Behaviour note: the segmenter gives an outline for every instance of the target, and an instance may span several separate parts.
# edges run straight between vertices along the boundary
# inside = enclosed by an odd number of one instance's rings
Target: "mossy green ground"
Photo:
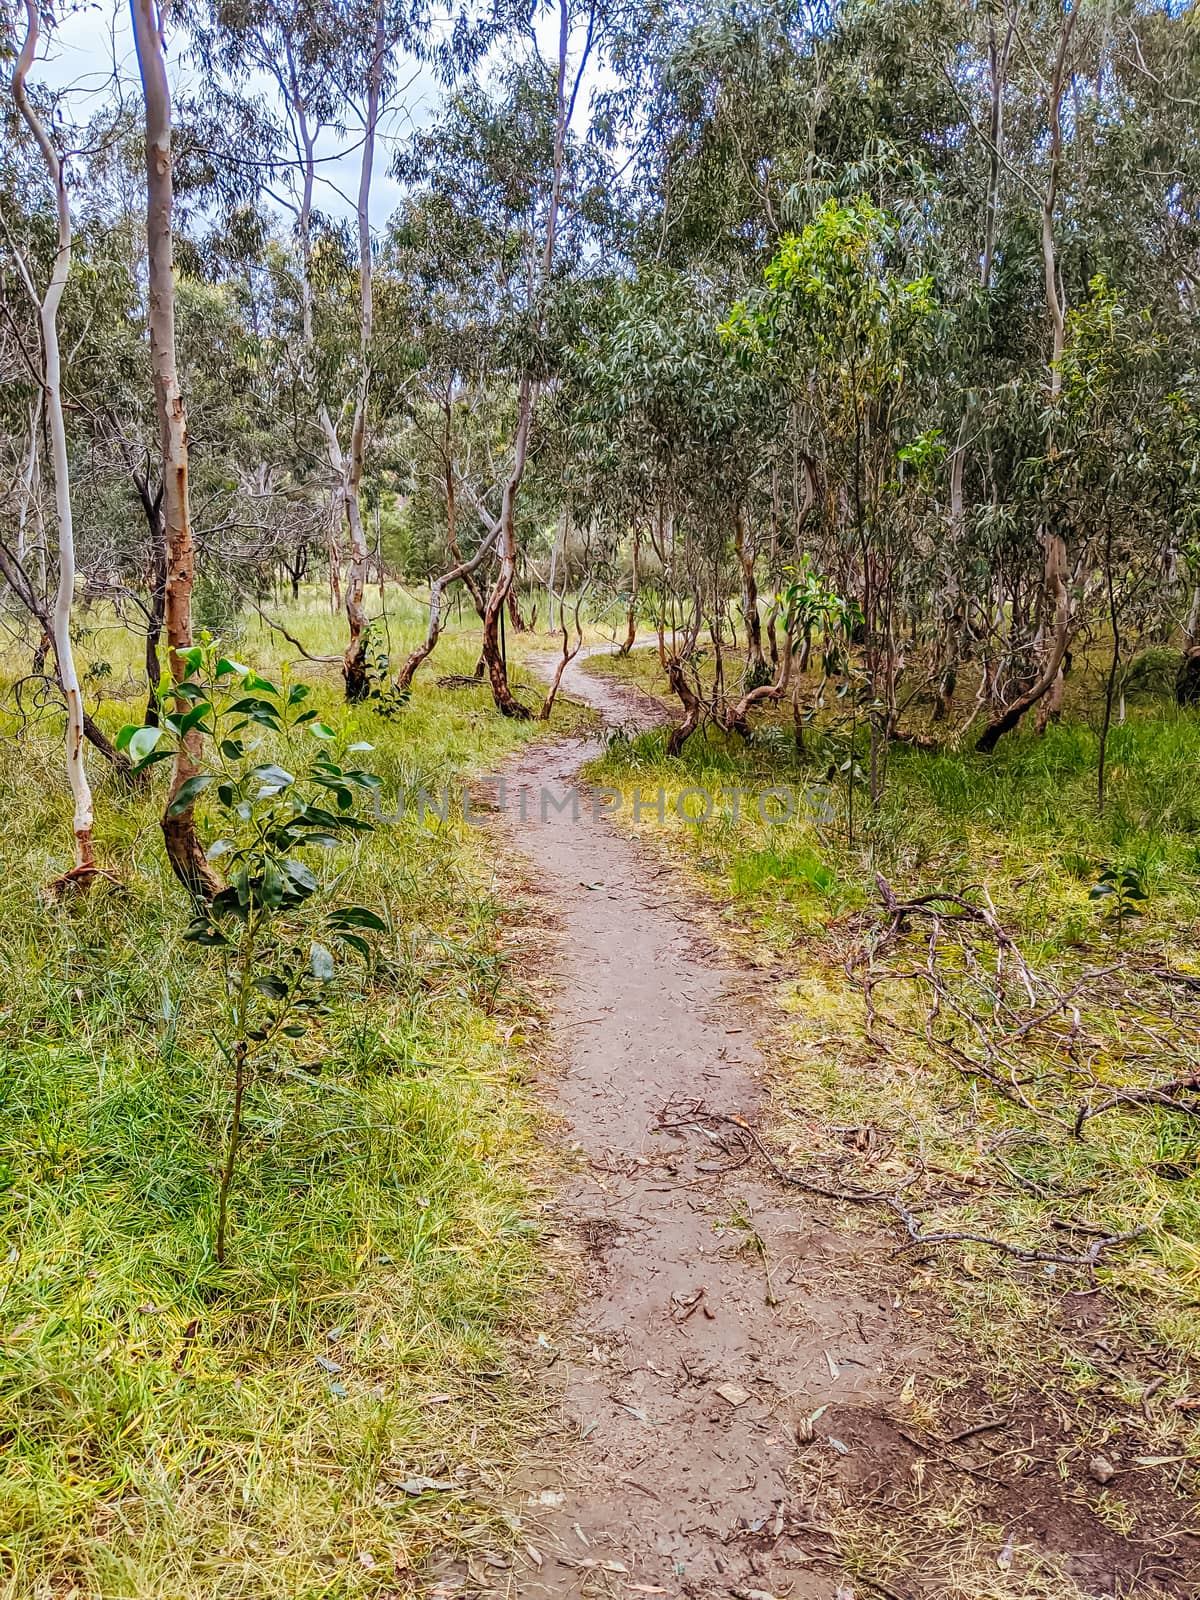
[[[70,865],[70,811],[61,770],[62,715],[52,710],[1,730],[0,954],[6,978],[0,1020],[0,1439],[0,1592],[5,1596],[314,1598],[409,1591],[431,1545],[503,1543],[496,1488],[532,1419],[505,1354],[513,1327],[536,1303],[534,1119],[512,1033],[528,1002],[499,948],[497,895],[483,837],[456,821],[384,825],[339,853],[340,896],[380,910],[389,922],[374,968],[344,977],[328,1017],[259,1075],[247,1104],[246,1140],[235,1180],[230,1266],[212,1262],[214,1179],[228,1117],[228,1088],[210,1032],[218,972],[204,951],[180,941],[190,910],[165,865],[158,825],[163,771],[149,794],[125,793],[92,755],[98,857],[120,886],[101,881],[86,898],[45,902],[38,891]],[[336,668],[311,665],[256,622],[233,631],[237,654],[264,673],[287,671],[316,687],[323,715],[350,738],[368,740],[387,795],[424,784],[433,792],[495,765],[534,730],[496,717],[485,689],[437,689],[436,674],[472,671],[476,652],[471,634],[446,636],[399,715],[343,707]],[[81,611],[77,641],[91,708],[108,731],[141,718],[144,695],[132,640],[106,614]],[[343,624],[316,595],[289,610],[286,622],[315,654],[339,649]],[[394,647],[416,640],[423,614],[391,597]],[[2,664],[10,685],[29,665],[16,650]]]
[[[949,1245],[918,1271],[980,1338],[981,1365],[962,1379],[1011,1393],[1013,1373],[1070,1408],[1087,1393],[1103,1402],[1090,1425],[1103,1445],[1106,1413],[1145,1431],[1147,1456],[1174,1456],[1195,1441],[1195,1361],[1200,1358],[1200,1118],[1159,1105],[1118,1105],[1073,1130],[1078,1106],[1200,1071],[1197,921],[1200,880],[1200,718],[1157,699],[1134,701],[1110,737],[1108,805],[1097,815],[1095,690],[1079,686],[1067,720],[1005,739],[993,757],[894,746],[879,807],[858,786],[854,841],[849,843],[844,731],[812,728],[803,759],[795,752],[790,723],[764,716],[751,743],[708,730],[668,759],[660,733],[615,740],[589,775],[632,796],[666,791],[667,822],[644,808],[639,833],[697,874],[720,905],[730,938],[762,966],[779,970],[787,1023],[777,1041],[777,1139],[791,1162],[832,1185],[890,1190],[917,1169],[925,1174],[907,1196],[925,1231],[970,1232],[1054,1255],[1081,1254],[1101,1234],[1137,1233],[1102,1253],[1096,1276],[1119,1326],[1141,1355],[1122,1367],[1066,1321],[1064,1292],[1092,1289],[1089,1274],[1056,1263],[1021,1264],[981,1244]],[[997,985],[995,943],[985,930],[942,916],[934,961],[945,995],[931,1017],[930,919],[914,917],[891,947],[879,946],[884,917],[877,874],[902,898],[944,889],[993,907],[1037,979],[1075,997],[1044,1024],[1010,1037],[1032,1014],[1012,958]],[[785,825],[765,825],[752,801],[718,801],[710,820],[684,825],[672,811],[683,789],[756,791],[771,784],[809,791],[808,813]],[[1136,871],[1148,896],[1118,932],[1110,901],[1089,898],[1105,866]],[[622,660],[594,657],[587,666],[663,693],[655,651]],[[852,1216],[906,1238],[897,1217],[856,1207]],[[870,1028],[861,979],[868,970],[878,976]],[[974,1061],[994,1066],[999,1082],[969,1068]],[[1155,1376],[1164,1378],[1142,1411],[1142,1393]]]

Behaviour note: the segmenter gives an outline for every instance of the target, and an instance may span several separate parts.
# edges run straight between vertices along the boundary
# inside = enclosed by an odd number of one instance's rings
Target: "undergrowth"
[[[341,978],[327,1018],[274,1053],[249,1096],[229,1266],[212,1261],[214,1178],[229,1106],[210,1030],[216,969],[203,951],[181,942],[191,911],[165,865],[157,821],[164,783],[130,794],[88,753],[97,795],[97,856],[110,874],[83,899],[40,900],[37,890],[70,864],[70,810],[61,773],[61,715],[19,716],[10,691],[0,761],[6,823],[0,839],[0,960],[8,977],[0,1020],[0,1438],[0,1592],[9,1600],[38,1596],[291,1598],[410,1593],[429,1548],[505,1541],[495,1490],[532,1421],[508,1368],[507,1336],[536,1297],[532,1111],[509,1038],[526,1002],[503,961],[484,840],[473,830],[414,812],[338,849],[339,894],[385,911],[378,961]],[[388,806],[399,788],[438,790],[496,762],[531,730],[495,717],[482,689],[438,689],[435,674],[473,670],[474,641],[447,635],[408,705],[392,717],[343,707],[336,668],[312,665],[256,623],[231,642],[256,669],[313,683],[323,715],[351,740],[369,740]],[[83,612],[78,633],[92,710],[109,733],[139,716],[145,698],[128,637],[102,613]],[[313,598],[288,611],[287,624],[316,655],[337,650],[343,623]],[[395,636],[423,626],[415,607],[391,621]],[[2,663],[10,682],[28,668],[16,649]]]

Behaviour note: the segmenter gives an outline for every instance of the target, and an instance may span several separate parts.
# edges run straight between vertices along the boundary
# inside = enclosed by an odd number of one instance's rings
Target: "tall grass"
[[[162,793],[128,794],[90,758],[97,785],[97,854],[121,886],[100,882],[84,900],[44,901],[37,891],[69,864],[70,812],[61,773],[61,716],[51,711],[19,727],[12,721],[0,748],[0,960],[7,977],[0,1019],[0,1592],[4,1595],[309,1597],[408,1592],[431,1544],[489,1540],[498,1526],[493,1487],[529,1422],[508,1372],[506,1330],[530,1303],[538,1279],[530,1182],[534,1124],[512,1035],[527,1004],[499,946],[498,899],[483,840],[469,829],[406,816],[338,853],[342,895],[385,912],[390,929],[375,967],[345,977],[326,1019],[258,1078],[249,1100],[229,1269],[217,1271],[211,1256],[215,1172],[229,1106],[210,1026],[216,968],[181,937],[190,911],[165,866],[157,823]],[[337,670],[300,662],[287,669],[318,686],[323,716],[376,748],[370,759],[388,787],[453,784],[497,761],[531,730],[500,721],[481,690],[438,690],[434,674],[473,669],[473,641],[446,637],[408,706],[394,718],[341,706]],[[106,729],[139,719],[144,697],[131,640],[104,615],[82,616],[80,653]],[[290,610],[287,623],[316,655],[337,649],[342,627],[315,597]],[[239,656],[274,674],[296,653],[256,623],[235,640]],[[392,616],[397,645],[421,626],[414,606]],[[26,669],[15,652],[4,662],[10,681]]]

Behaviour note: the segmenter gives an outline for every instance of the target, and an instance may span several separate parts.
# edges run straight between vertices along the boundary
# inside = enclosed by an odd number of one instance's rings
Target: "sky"
[[[69,94],[72,121],[83,122],[112,97],[114,78],[128,94],[137,85],[137,64],[127,4],[87,0],[83,5],[62,17],[51,35],[43,34],[31,80]],[[407,90],[403,103],[386,116],[382,128],[384,147],[377,155],[372,181],[371,218],[373,227],[381,229],[401,201],[401,189],[389,175],[388,143],[431,117],[435,109],[438,90],[432,78],[421,76]],[[328,132],[318,146],[317,209],[336,217],[353,217],[359,173],[359,157],[352,129],[343,140]],[[177,27],[168,33],[168,70],[174,92],[185,93],[198,87],[196,66],[187,60],[188,35]],[[273,87],[265,77],[256,87],[269,95]]]

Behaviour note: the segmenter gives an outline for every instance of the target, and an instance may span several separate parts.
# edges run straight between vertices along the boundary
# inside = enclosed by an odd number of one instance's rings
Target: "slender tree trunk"
[[[133,30],[145,100],[147,195],[148,315],[152,367],[162,455],[162,509],[166,535],[167,565],[164,618],[172,677],[180,685],[190,674],[182,653],[192,646],[191,603],[194,575],[194,555],[188,493],[188,449],[185,408],[177,374],[172,226],[173,192],[170,101],[159,7],[151,0],[130,0]],[[195,830],[194,812],[189,808],[174,816],[163,814],[162,827],[167,854],[176,876],[196,898],[211,898],[221,885],[207,860]],[[198,773],[201,735],[194,729],[179,741],[167,808],[186,780]],[[175,701],[178,714],[185,714],[189,703],[181,696]]]
[[[503,715],[517,718],[528,717],[528,709],[515,699],[508,684],[505,656],[499,641],[500,615],[512,592],[516,570],[516,508],[526,462],[538,388],[528,369],[520,375],[518,387],[518,418],[514,439],[513,462],[504,491],[501,515],[501,558],[498,576],[485,608],[481,653],[491,680],[494,702]],[[540,269],[533,281],[532,305],[539,334],[543,325],[542,296],[552,277],[563,189],[567,130],[592,41],[591,30],[570,94],[566,91],[570,30],[570,0],[559,0],[559,35],[555,93],[555,122],[550,203],[547,214]]]
[[[633,522],[632,539],[632,573],[630,599],[628,608],[626,637],[618,653],[623,656],[628,656],[636,641],[636,624],[637,608],[640,586],[640,531],[638,521]]]
[[[162,669],[158,649],[161,639],[165,617],[168,560],[162,513],[162,487],[152,496],[146,477],[136,471],[133,475],[135,486],[146,517],[149,542],[148,582],[149,599],[144,660],[147,680],[146,725],[159,726],[158,692]]]
[[[741,575],[742,609],[747,631],[747,670],[752,686],[768,673],[762,647],[755,567],[755,553],[749,537],[747,510],[744,506],[738,506],[735,517],[734,547]]]
[[[409,690],[417,670],[433,651],[444,625],[442,610],[443,594],[450,584],[460,579],[467,579],[490,555],[499,532],[498,523],[485,538],[470,561],[460,561],[457,566],[432,581],[430,593],[430,613],[425,640],[404,662],[395,680],[397,691],[404,692]]]
[[[1001,736],[1016,726],[1025,712],[1049,693],[1060,705],[1063,692],[1063,669],[1070,633],[1071,610],[1067,577],[1068,570],[1067,547],[1063,532],[1056,519],[1044,529],[1044,596],[1054,620],[1045,642],[1043,668],[1032,686],[989,723],[975,748],[984,753],[992,751]],[[1063,17],[1050,89],[1048,109],[1050,148],[1048,172],[1041,213],[1041,238],[1046,303],[1052,329],[1049,394],[1052,407],[1061,393],[1061,362],[1065,345],[1065,310],[1059,286],[1054,227],[1054,214],[1062,155],[1062,102],[1067,76],[1067,60],[1078,11],[1078,1]],[[1055,454],[1054,437],[1050,438],[1047,453]]]
[[[506,660],[500,643],[500,630],[502,615],[515,575],[516,553],[515,517],[517,498],[524,471],[534,404],[534,383],[527,373],[520,378],[518,398],[518,420],[514,443],[514,460],[504,489],[499,527],[500,545],[500,570],[485,607],[481,645],[482,653],[491,682],[494,701],[501,714],[518,720],[530,717],[529,709],[514,697],[508,682]]]
[[[384,61],[386,51],[383,5],[378,3],[375,14],[374,50],[369,74],[367,108],[357,204],[360,291],[359,380],[349,451],[343,474],[343,493],[349,538],[345,600],[349,637],[344,658],[345,693],[348,701],[360,701],[368,695],[365,637],[367,626],[365,595],[369,551],[361,513],[360,492],[363,470],[373,328],[373,280],[369,208],[375,143],[379,119]]]
[[[66,767],[74,805],[74,874],[81,883],[96,871],[93,838],[93,802],[83,757],[85,711],[69,633],[76,571],[68,457],[61,385],[61,357],[56,319],[71,265],[72,229],[62,164],[46,129],[27,97],[26,80],[34,59],[39,33],[39,14],[35,0],[26,0],[27,34],[12,79],[13,94],[22,117],[39,147],[55,192],[58,246],[45,295],[38,297],[31,277],[25,283],[38,308],[43,351],[44,405],[49,432],[58,540],[59,577],[52,619],[52,634],[58,673],[66,705]]]

